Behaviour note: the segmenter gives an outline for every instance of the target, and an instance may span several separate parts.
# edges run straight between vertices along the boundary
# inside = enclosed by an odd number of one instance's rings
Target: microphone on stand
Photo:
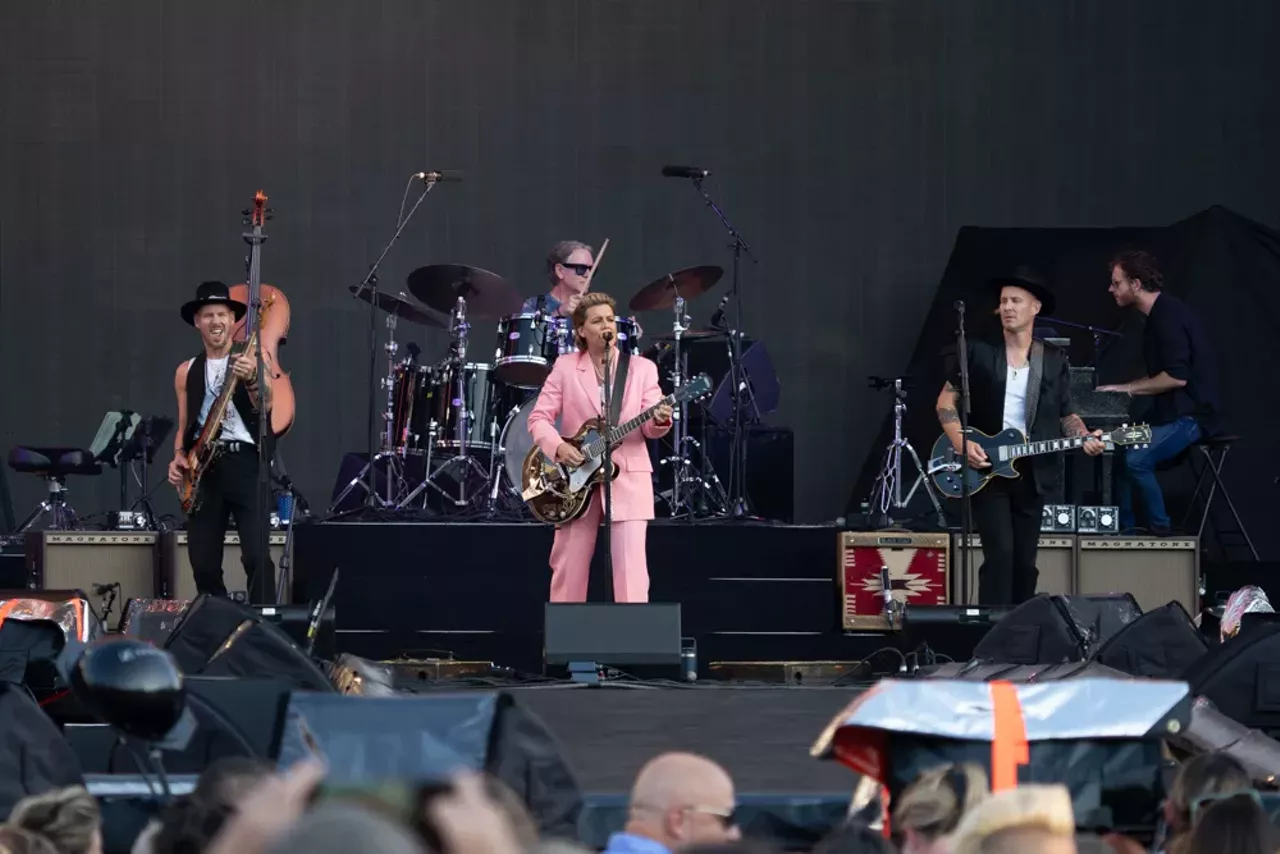
[[[710,326],[717,327],[725,322],[725,313],[727,304],[731,296],[727,292],[722,298],[719,303],[709,322]]]
[[[888,567],[882,564],[880,571],[880,576],[882,587],[882,593],[884,613],[888,621],[888,625],[890,629],[894,628],[896,606],[894,598],[892,594],[892,590]]]
[[[461,182],[463,179],[463,173],[455,170],[444,170],[440,171],[425,171],[416,173],[413,177],[428,184],[443,182]]]
[[[606,331],[602,333],[602,338],[604,342],[607,350],[609,344],[613,341],[614,333],[610,331]]]
[[[669,177],[700,179],[707,177],[711,174],[709,170],[694,166],[666,165],[662,167],[662,176]]]

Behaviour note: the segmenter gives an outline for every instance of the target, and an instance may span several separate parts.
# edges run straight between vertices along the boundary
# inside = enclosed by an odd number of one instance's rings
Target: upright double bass
[[[274,286],[263,283],[259,285],[259,297],[263,305],[271,305],[271,310],[265,314],[258,332],[263,354],[263,362],[272,379],[272,400],[269,426],[274,436],[278,438],[286,434],[293,424],[296,412],[296,398],[289,376],[280,366],[279,345],[287,341],[291,318],[290,304],[283,292]],[[260,237],[267,215],[267,196],[260,189],[254,196],[250,224]],[[242,283],[230,286],[230,298],[241,302],[253,308],[249,283]],[[245,317],[236,323],[233,332],[233,341],[240,342],[246,341],[246,325],[250,313],[246,313]]]

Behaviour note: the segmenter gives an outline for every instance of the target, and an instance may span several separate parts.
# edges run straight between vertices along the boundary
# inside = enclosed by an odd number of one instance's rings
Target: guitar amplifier
[[[1038,543],[1036,564],[1039,572],[1036,593],[1069,594],[1075,592],[1074,585],[1076,535],[1041,535]],[[983,559],[981,536],[974,534],[971,542],[970,569],[967,604],[976,604],[978,600],[979,573]],[[955,535],[952,551],[957,573],[960,569],[962,535]]]
[[[198,594],[188,553],[188,533],[184,531],[166,533],[160,541],[160,590],[156,598],[179,600],[194,600]],[[230,532],[224,537],[223,567],[224,581],[229,597],[244,602],[248,602],[246,576],[241,558],[240,537],[238,533]],[[269,535],[269,551],[271,559],[278,571],[288,534],[273,532]],[[291,590],[285,590],[286,602],[291,594]]]
[[[893,598],[905,607],[948,604],[949,562],[950,538],[944,533],[914,533],[903,531],[882,531],[878,532],[843,532],[839,533],[837,579],[840,586],[843,629],[862,631],[885,631],[891,629],[885,613],[881,569],[887,568]],[[891,627],[899,631],[902,627],[900,623]]]
[[[1119,592],[1131,593],[1145,612],[1157,609],[1175,599],[1192,615],[1199,614],[1201,590],[1198,539],[1194,537],[1123,537],[1113,536],[1080,536],[1079,543],[1077,593],[1084,594]]]
[[[26,587],[35,590],[81,590],[94,602],[99,598],[93,594],[93,586],[119,583],[120,587],[114,608],[117,614],[122,612],[125,603],[131,598],[152,598],[155,594],[157,579],[156,547],[158,534],[150,532],[77,531],[39,531],[27,533],[25,543]]]

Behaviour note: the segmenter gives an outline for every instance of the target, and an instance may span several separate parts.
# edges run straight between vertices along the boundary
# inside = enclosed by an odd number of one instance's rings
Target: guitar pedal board
[[[1076,533],[1102,535],[1119,533],[1118,507],[1109,506],[1083,506],[1046,504],[1042,510],[1041,533]]]

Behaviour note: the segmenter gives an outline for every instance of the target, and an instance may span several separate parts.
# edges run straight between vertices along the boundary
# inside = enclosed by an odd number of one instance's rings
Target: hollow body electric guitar
[[[603,418],[592,418],[585,422],[573,437],[562,437],[582,453],[584,461],[576,467],[549,459],[536,444],[527,454],[522,467],[522,497],[536,518],[546,523],[565,524],[584,514],[596,487],[604,481],[605,438],[602,434]],[[667,396],[635,417],[613,428],[609,434],[610,446],[616,448],[626,436],[653,418],[656,409],[664,403],[675,407],[703,396],[711,391],[711,382],[707,374],[699,374],[672,394]],[[609,477],[616,478],[620,471],[614,464]]]
[[[1011,427],[992,437],[972,427],[967,430],[969,443],[978,445],[986,452],[990,467],[981,469],[969,468],[967,475],[970,496],[976,494],[995,477],[1013,478],[1021,476],[1014,464],[1021,458],[1081,448],[1090,435],[1029,442],[1021,431]],[[963,494],[961,455],[955,448],[949,436],[944,433],[934,445],[927,468],[940,492],[948,498],[961,498]],[[1151,442],[1151,428],[1145,425],[1125,425],[1101,436],[1100,440],[1110,450],[1117,446],[1145,446]]]

